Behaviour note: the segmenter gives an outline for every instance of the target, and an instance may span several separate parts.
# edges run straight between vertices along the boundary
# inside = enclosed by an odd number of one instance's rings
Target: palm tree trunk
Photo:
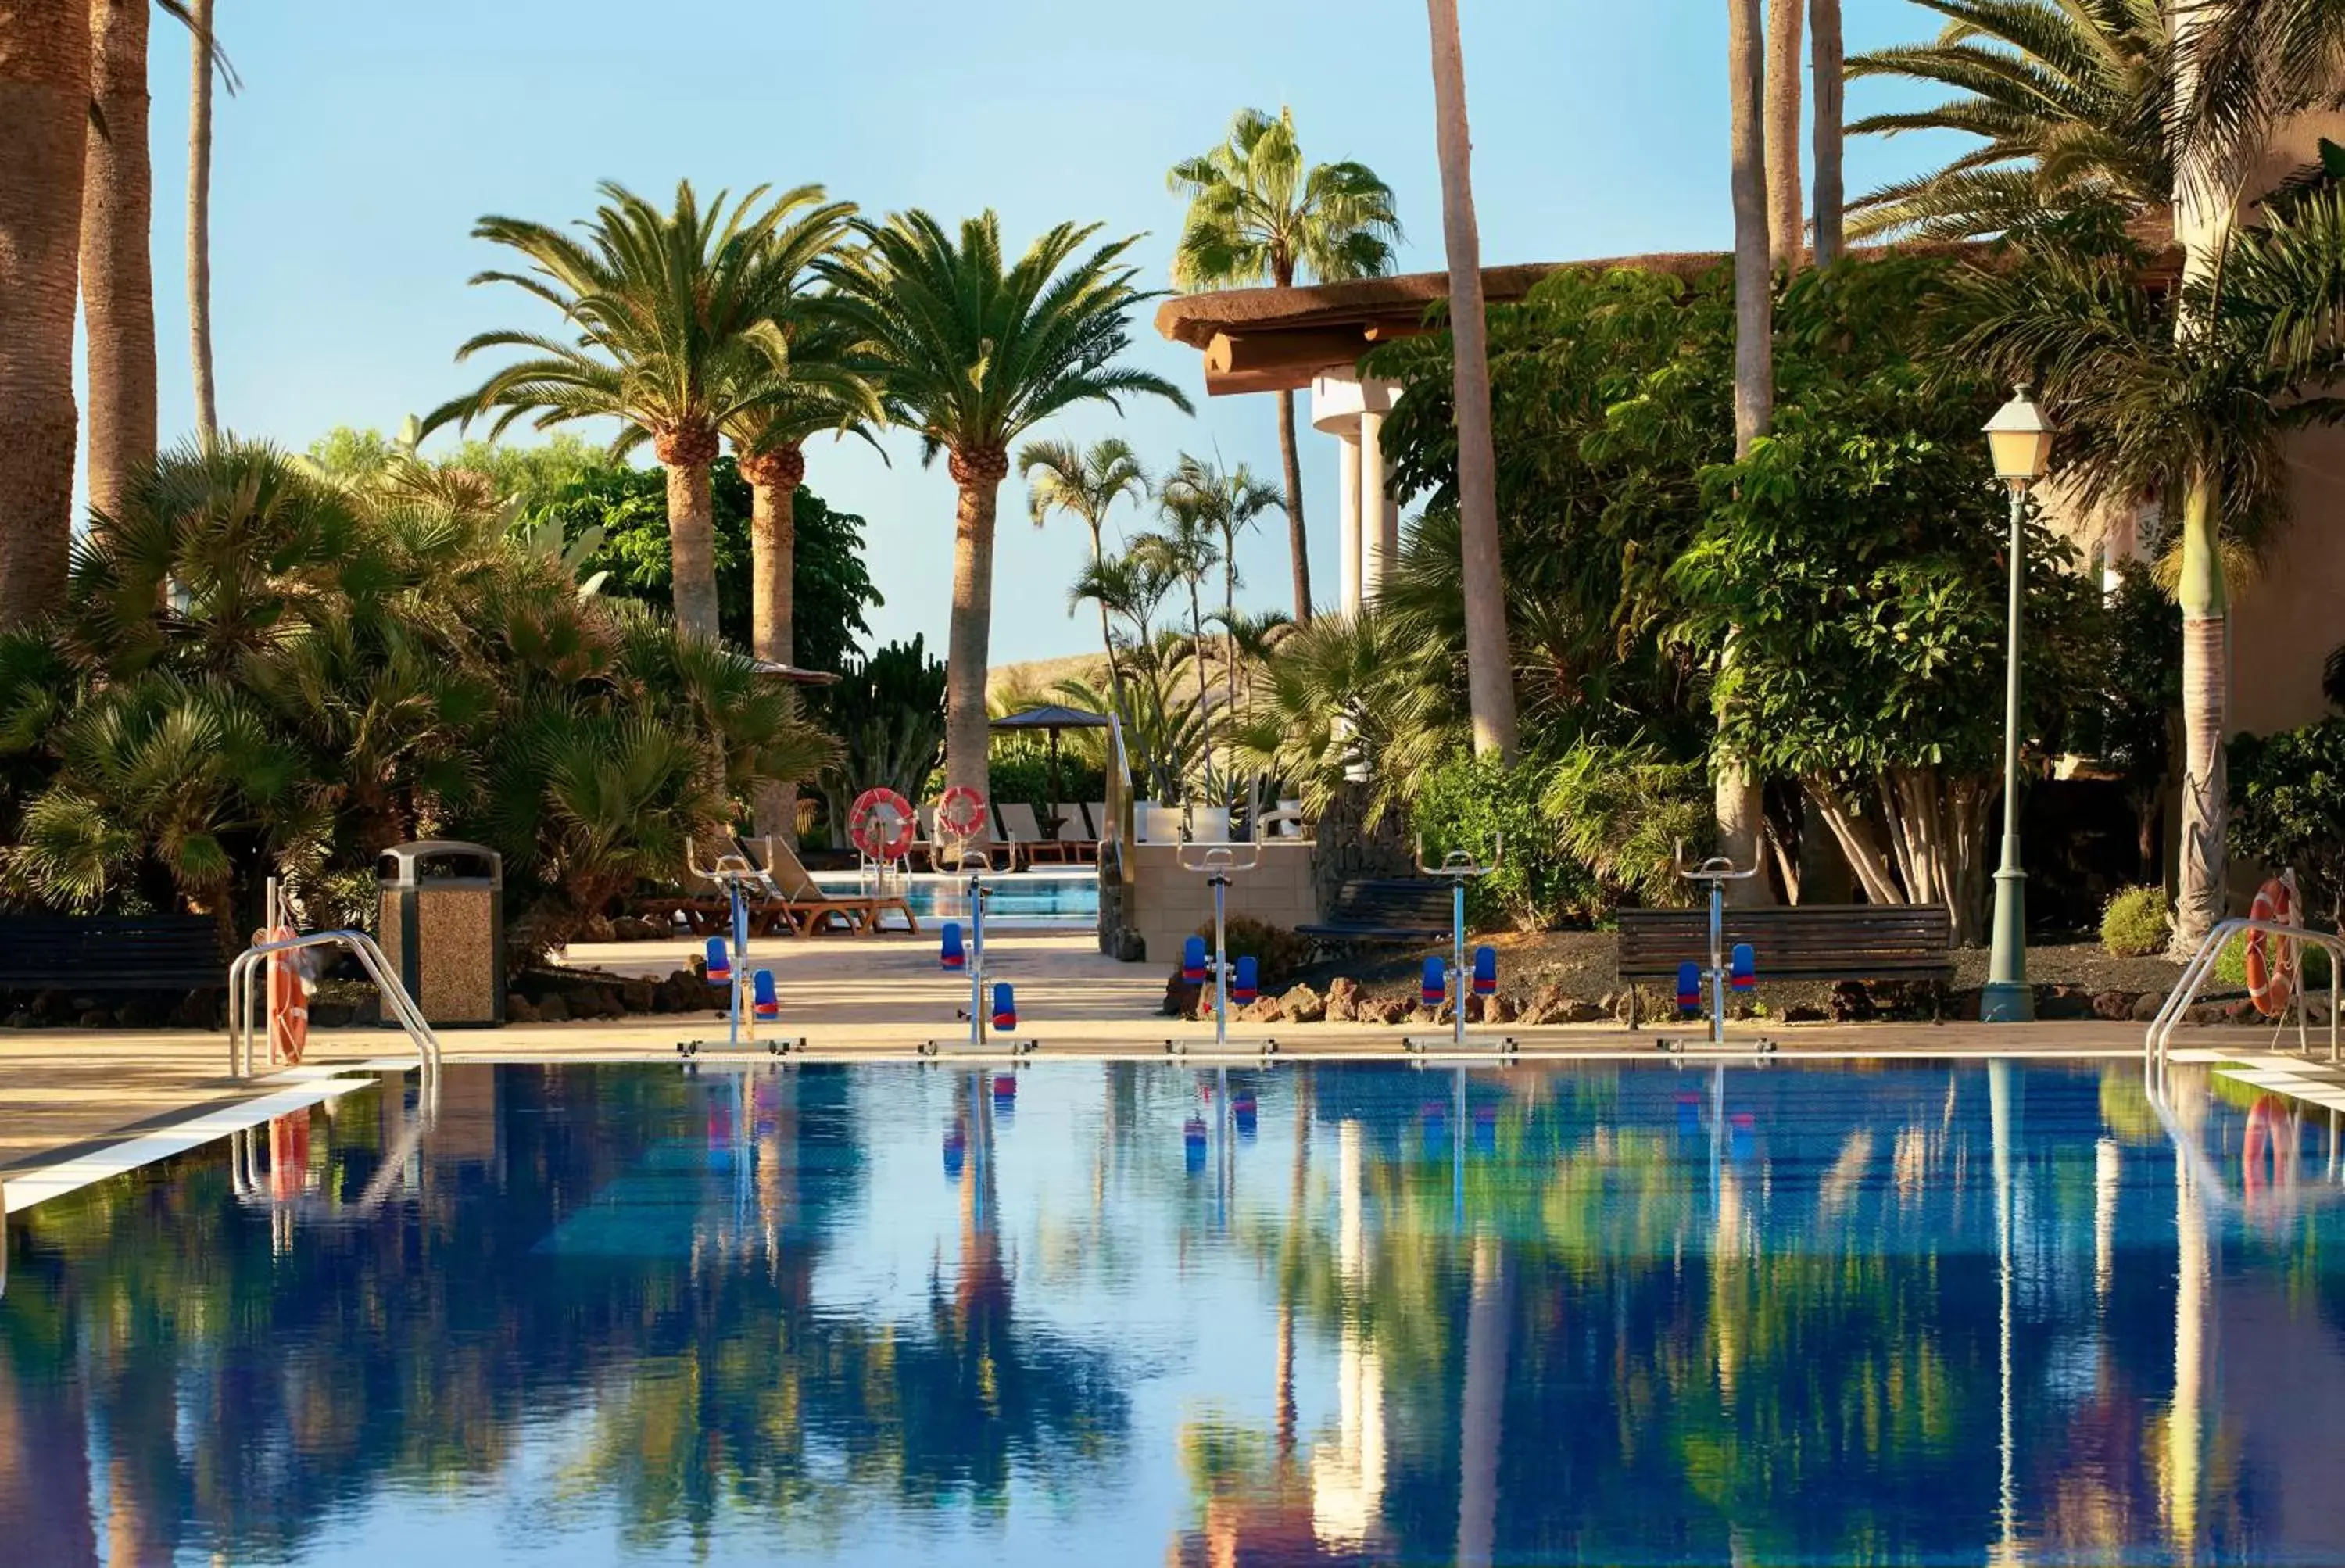
[[[190,0],[192,64],[187,211],[187,261],[188,306],[197,426],[199,439],[208,447],[218,434],[211,330],[208,231],[214,69],[213,19],[214,0]]]
[[[1122,674],[1113,644],[1112,623],[1106,599],[1101,597],[1094,600],[1099,615],[1112,700],[1118,721],[1129,727],[1132,720],[1125,705]],[[1090,523],[1094,567],[1098,566],[1103,559],[1102,539],[1099,524],[1094,521]]]
[[[2221,552],[2219,505],[2212,475],[2196,475],[2184,504],[2182,570],[2178,596],[2184,615],[2182,685],[2186,767],[2182,800],[2179,883],[2174,945],[2177,952],[2193,949],[2225,914],[2227,863],[2225,837],[2228,811],[2226,753],[2229,675],[2228,594]]]
[[[1844,93],[1844,47],[1841,0],[1812,0],[1811,24],[1813,84],[1813,262],[1820,267],[1830,265],[1844,251],[1843,113]]]
[[[756,657],[783,665],[794,664],[795,494],[804,477],[805,461],[801,448],[792,447],[740,460],[740,470],[751,487],[752,599],[752,647]],[[753,812],[757,834],[796,845],[796,790],[789,781],[771,780],[757,786]]]
[[[1518,739],[1497,513],[1487,330],[1477,226],[1471,187],[1470,140],[1457,0],[1428,0],[1454,356],[1454,392],[1457,430],[1461,554],[1470,707],[1477,755],[1497,754],[1511,767]]]
[[[1204,775],[1203,790],[1209,805],[1213,803],[1213,739],[1209,701],[1209,689],[1202,624],[1202,605],[1196,578],[1192,576],[1188,591],[1192,601],[1192,647],[1198,688],[1197,708],[1200,721],[1200,745]]]
[[[1736,244],[1735,286],[1737,320],[1734,401],[1737,459],[1747,455],[1754,441],[1771,430],[1772,407],[1771,226],[1767,205],[1765,128],[1761,110],[1766,72],[1762,36],[1762,0],[1729,0],[1732,188]],[[1743,868],[1758,864],[1764,810],[1760,784],[1737,759],[1721,750],[1716,758],[1714,807],[1721,852]],[[1729,883],[1729,897],[1738,903],[1767,901],[1764,878]],[[1731,635],[1722,659],[1733,657]]]
[[[1765,63],[1765,147],[1771,266],[1796,272],[1804,250],[1804,202],[1800,148],[1802,85],[1802,27],[1806,0],[1770,0]]]
[[[80,246],[81,291],[86,327],[88,408],[88,490],[91,507],[110,517],[118,514],[125,490],[135,473],[153,460],[157,441],[157,372],[150,239],[151,188],[147,77],[149,0],[91,0],[92,93],[95,112],[87,133]]]
[[[998,489],[1010,469],[1006,452],[981,449],[950,453],[948,469],[959,490],[956,523],[953,591],[948,652],[947,774],[949,786],[971,788],[990,799],[990,738],[986,703]],[[990,834],[980,825],[976,847],[990,841]]]
[[[76,429],[72,357],[90,80],[90,19],[86,0],[0,0],[0,628],[33,619],[62,602],[70,534]]]
[[[1289,391],[1277,394],[1278,427],[1285,494],[1296,622],[1308,623],[1312,615],[1310,572],[1298,447],[1294,392]]]
[[[714,575],[714,526],[710,469],[718,447],[716,436],[686,433],[662,437],[657,443],[658,457],[665,470],[667,514],[670,533],[673,607],[677,626],[690,634],[713,640],[720,635],[717,597]]]

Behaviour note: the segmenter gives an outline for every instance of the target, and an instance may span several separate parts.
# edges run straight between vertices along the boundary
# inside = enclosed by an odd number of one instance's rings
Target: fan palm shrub
[[[840,214],[820,205],[819,187],[800,187],[767,203],[764,186],[728,207],[726,192],[704,208],[689,181],[680,181],[668,212],[611,181],[583,239],[533,220],[492,215],[480,219],[473,235],[514,250],[530,264],[527,271],[486,270],[472,281],[509,284],[554,308],[579,335],[571,342],[529,331],[498,330],[478,334],[458,349],[458,361],[492,349],[520,349],[526,354],[426,416],[424,431],[490,416],[492,437],[526,415],[541,430],[580,419],[613,418],[623,425],[614,451],[623,453],[647,441],[667,474],[676,622],[695,636],[718,635],[709,473],[725,431],[770,391],[773,366],[788,362],[787,319],[807,265],[803,244],[831,238]],[[798,244],[777,247],[777,237],[808,206],[816,209],[791,228]]]
[[[957,238],[926,212],[913,209],[878,224],[858,220],[862,245],[822,263],[838,295],[838,309],[880,379],[890,420],[917,431],[927,460],[942,452],[958,494],[954,543],[954,587],[948,651],[947,766],[951,783],[986,791],[989,746],[985,704],[999,487],[1009,472],[1010,449],[1035,426],[1072,407],[1098,402],[1120,410],[1125,397],[1156,395],[1188,412],[1189,401],[1164,378],[1121,362],[1131,342],[1130,312],[1149,295],[1132,286],[1138,270],[1126,260],[1135,237],[1092,245],[1098,226],[1059,225],[1042,234],[1014,262],[1005,260],[998,217],[990,211],[962,222]]]

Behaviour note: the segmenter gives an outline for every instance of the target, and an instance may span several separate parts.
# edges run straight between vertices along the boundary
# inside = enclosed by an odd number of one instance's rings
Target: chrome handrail
[[[230,1078],[250,1077],[254,1055],[252,1038],[255,1007],[250,987],[259,961],[279,952],[336,944],[351,950],[374,982],[386,1006],[417,1049],[421,1070],[427,1077],[436,1078],[442,1061],[442,1044],[410,995],[391,972],[389,961],[372,937],[361,932],[340,930],[306,933],[290,939],[254,944],[233,962],[228,972]]]
[[[2213,971],[2218,956],[2232,937],[2245,932],[2261,932],[2318,945],[2330,957],[2330,1062],[2340,1061],[2340,988],[2345,985],[2345,938],[2283,921],[2230,917],[2213,926],[2191,957],[2156,1018],[2148,1027],[2145,1039],[2145,1065],[2163,1063],[2173,1032]]]

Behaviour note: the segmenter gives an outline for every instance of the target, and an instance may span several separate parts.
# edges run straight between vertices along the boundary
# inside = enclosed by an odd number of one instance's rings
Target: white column
[[[1376,599],[1396,551],[1387,545],[1386,513],[1391,504],[1386,495],[1386,467],[1381,447],[1382,412],[1370,408],[1362,412],[1360,432],[1360,548],[1362,563],[1362,596],[1366,600]]]
[[[1361,494],[1361,442],[1355,433],[1338,434],[1340,457],[1339,476],[1339,600],[1342,612],[1348,617],[1356,617],[1360,609],[1362,569]]]

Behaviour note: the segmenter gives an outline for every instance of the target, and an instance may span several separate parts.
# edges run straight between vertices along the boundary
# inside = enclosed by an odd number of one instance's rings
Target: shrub
[[[1460,752],[1434,766],[1416,786],[1410,817],[1429,863],[1452,851],[1467,853],[1485,864],[1497,853],[1499,862],[1495,874],[1468,883],[1468,920],[1478,928],[1509,921],[1525,930],[1548,928],[1568,918],[1589,918],[1600,904],[1599,883],[1585,865],[1564,850],[1542,803],[1549,770],[1527,765],[1508,770],[1494,758],[1477,758]]]
[[[2121,957],[2147,956],[2165,950],[2173,928],[2162,889],[2139,885],[2121,890],[2110,898],[2105,909],[2100,928],[2103,946],[2111,955]]]
[[[2299,991],[2325,996],[2330,983],[2329,956],[2325,950],[2309,943],[2300,943],[2298,948],[2299,967],[2298,984]],[[2243,989],[2247,986],[2245,934],[2232,938],[2217,956],[2214,971],[2215,978],[2232,989]]]
[[[2288,866],[2297,871],[2308,914],[2325,912],[2331,924],[2345,915],[2345,718],[2334,718],[2321,723],[2263,738],[2241,737],[2231,745],[2229,759],[2233,817],[2228,837],[2231,850],[2276,869]]]
[[[1311,943],[1293,932],[1246,916],[1227,918],[1224,928],[1224,952],[1233,962],[1244,956],[1256,960],[1258,986],[1267,995],[1286,990],[1308,958]],[[1209,919],[1198,928],[1198,933],[1207,942],[1209,953],[1213,936],[1213,924]]]

